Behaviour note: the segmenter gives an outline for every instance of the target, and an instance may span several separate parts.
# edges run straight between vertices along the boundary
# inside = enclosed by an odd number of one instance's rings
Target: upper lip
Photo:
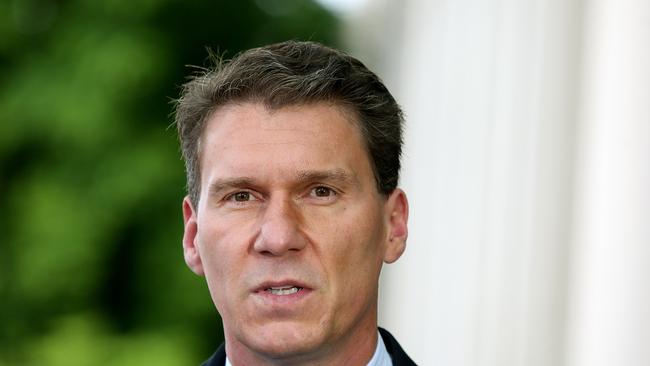
[[[298,280],[290,279],[286,279],[284,280],[271,280],[262,282],[260,285],[254,288],[253,292],[260,292],[273,287],[274,288],[289,287],[293,286],[303,288],[309,288],[309,286],[303,282]]]

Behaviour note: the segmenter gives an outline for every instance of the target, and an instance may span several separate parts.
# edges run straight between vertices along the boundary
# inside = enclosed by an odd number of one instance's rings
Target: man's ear
[[[198,275],[204,275],[204,272],[199,250],[197,246],[197,219],[196,212],[188,196],[186,196],[183,201],[183,211],[184,225],[183,246],[184,258],[186,263],[191,270]]]
[[[409,210],[406,195],[401,189],[397,188],[389,195],[385,205],[385,219],[387,223],[387,231],[386,244],[383,261],[387,263],[393,263],[402,255],[406,247],[406,242],[408,235],[408,218]]]

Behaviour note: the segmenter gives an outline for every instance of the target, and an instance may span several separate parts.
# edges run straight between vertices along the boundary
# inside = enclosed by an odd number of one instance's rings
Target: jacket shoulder
[[[225,345],[222,343],[219,348],[215,351],[215,353],[210,356],[210,358],[205,361],[201,366],[224,366],[226,360]]]
[[[382,328],[378,328],[380,334],[388,352],[391,357],[394,366],[417,366],[414,362],[406,353],[391,333],[386,330]]]

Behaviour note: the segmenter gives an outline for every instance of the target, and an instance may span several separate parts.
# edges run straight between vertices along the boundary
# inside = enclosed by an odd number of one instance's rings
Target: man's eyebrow
[[[299,171],[296,175],[297,180],[302,183],[317,182],[321,181],[326,182],[335,182],[340,184],[358,186],[359,182],[355,175],[351,174],[343,169],[334,169],[330,170],[311,170]]]
[[[225,189],[234,188],[249,187],[253,185],[254,181],[251,177],[235,177],[233,178],[221,178],[214,181],[210,184],[208,192],[209,192],[209,195],[215,195]]]
[[[303,184],[315,182],[331,182],[351,186],[359,186],[360,183],[356,177],[343,169],[334,169],[330,170],[306,170],[300,171],[295,174],[295,178],[298,183]],[[257,186],[255,179],[248,177],[234,177],[230,178],[220,178],[215,180],[209,185],[208,192],[209,195],[218,195],[221,191],[232,188],[240,188],[253,187]]]

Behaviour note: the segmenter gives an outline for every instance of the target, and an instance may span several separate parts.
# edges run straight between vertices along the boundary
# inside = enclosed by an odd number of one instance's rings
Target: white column
[[[587,22],[582,92],[583,102],[581,125],[580,169],[576,187],[578,195],[575,216],[576,228],[571,290],[572,296],[567,354],[568,366],[606,366],[615,365],[638,366],[650,365],[650,3],[646,0],[593,0],[586,3]]]
[[[566,261],[570,229],[575,113],[580,15],[576,0],[461,0],[415,1],[403,2],[399,42],[387,42],[381,52],[389,85],[406,111],[407,127],[403,182],[412,207],[411,233],[405,257],[384,269],[380,307],[380,323],[393,332],[419,365],[543,366],[559,365],[563,362]]]

